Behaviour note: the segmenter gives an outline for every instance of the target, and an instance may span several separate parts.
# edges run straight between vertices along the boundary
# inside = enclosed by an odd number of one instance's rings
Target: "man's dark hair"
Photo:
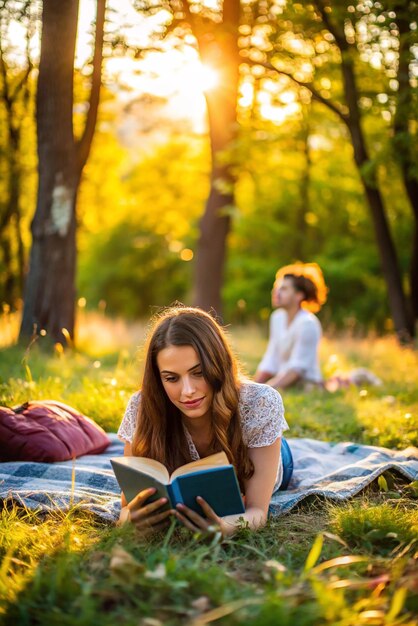
[[[297,276],[293,274],[285,274],[284,277],[292,280],[292,283],[296,291],[302,292],[304,296],[303,300],[310,302],[318,302],[317,288],[313,281],[303,276]]]

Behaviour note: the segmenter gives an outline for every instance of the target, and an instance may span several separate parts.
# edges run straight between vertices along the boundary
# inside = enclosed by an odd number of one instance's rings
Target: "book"
[[[200,495],[213,509],[218,516],[244,513],[245,509],[234,467],[229,462],[225,452],[220,452],[199,460],[188,463],[176,469],[170,476],[166,467],[161,463],[155,460],[143,457],[128,456],[114,457],[110,459],[114,473],[128,503],[141,491],[148,488],[155,487],[157,491],[149,498],[148,503],[165,496],[169,501],[162,510],[175,507],[179,502],[200,514],[204,514],[196,499]]]

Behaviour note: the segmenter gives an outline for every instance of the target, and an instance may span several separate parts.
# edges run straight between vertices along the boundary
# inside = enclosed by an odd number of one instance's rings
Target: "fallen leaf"
[[[155,569],[156,570],[147,570],[144,575],[146,578],[151,579],[162,579],[166,577],[166,568],[164,564],[160,562]]]
[[[210,599],[206,596],[199,596],[201,597],[197,598],[191,602],[191,606],[195,609],[200,612],[204,612],[210,609]]]
[[[115,546],[111,552],[110,569],[114,576],[123,582],[128,582],[144,571],[144,566],[139,562],[129,553],[119,546]]]

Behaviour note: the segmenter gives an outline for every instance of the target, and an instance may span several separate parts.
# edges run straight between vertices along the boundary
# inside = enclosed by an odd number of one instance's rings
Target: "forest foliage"
[[[307,5],[283,2],[274,27],[258,16],[250,34],[242,27],[243,40],[247,37],[241,70],[241,97],[238,103],[239,132],[231,148],[220,157],[227,161],[235,176],[235,204],[227,208],[234,224],[229,235],[223,294],[225,321],[266,321],[270,311],[270,289],[278,266],[297,260],[317,262],[322,266],[330,290],[329,299],[321,314],[327,327],[388,330],[393,328],[372,224],[347,128],[323,100],[342,99],[343,90],[338,49],[314,21]],[[144,115],[138,94],[122,98],[115,78],[105,71],[98,119],[91,154],[83,174],[77,202],[78,244],[77,298],[85,299],[88,308],[105,308],[109,314],[146,318],[152,308],[178,300],[191,303],[199,224],[209,191],[210,149],[208,134],[195,131],[187,121],[192,112],[185,110],[182,122],[158,112],[151,115],[133,150],[120,130],[133,102],[138,116]],[[351,34],[357,46],[356,68],[363,126],[371,158],[361,175],[375,179],[384,200],[406,290],[412,251],[413,217],[403,183],[399,160],[400,138],[395,146],[393,129],[398,85],[396,80],[400,35],[392,28],[390,6],[365,0],[355,8],[344,2],[336,3],[335,11],[357,12],[353,19],[357,30]],[[17,154],[20,167],[19,227],[27,266],[31,223],[36,202],[37,165],[34,105],[37,71],[27,72],[27,90],[15,104],[14,119],[19,121],[21,134]],[[1,234],[3,246],[0,256],[0,301],[16,309],[22,297],[15,226],[12,221]],[[5,213],[9,199],[10,143],[5,98],[0,100],[0,212]],[[319,99],[288,76],[263,71],[263,62],[275,50],[275,65],[291,62],[296,70],[309,62],[314,69]],[[74,121],[75,132],[82,127],[89,79],[88,67],[76,68]],[[0,84],[16,85],[26,70],[23,58],[17,61],[3,45],[3,71]],[[404,136],[404,149],[414,151],[411,138],[416,137],[417,60],[411,64],[412,113],[408,110],[410,136]],[[113,49],[132,58],[132,50],[116,41]],[[418,26],[412,12],[409,26],[413,37]],[[165,133],[155,141],[148,137],[163,127]],[[396,3],[404,10],[416,3]],[[173,26],[166,39],[178,35]],[[8,33],[2,22],[3,42]],[[316,44],[308,48],[308,37]]]

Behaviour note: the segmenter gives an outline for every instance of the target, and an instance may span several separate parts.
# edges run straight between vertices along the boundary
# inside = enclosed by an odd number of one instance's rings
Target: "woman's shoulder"
[[[289,428],[284,416],[284,409],[282,399],[280,393],[275,389],[267,385],[246,380],[242,382],[240,389],[240,396],[239,405],[243,438],[245,442],[250,448],[270,445],[281,435],[283,431]]]
[[[141,398],[141,393],[142,392],[138,391],[131,395],[129,400],[121,423],[118,430],[118,435],[121,440],[125,442],[132,442],[137,420],[138,411]]]
[[[140,402],[141,398],[141,390],[134,392],[130,397],[128,404],[129,405],[134,405],[138,406]]]
[[[242,414],[249,410],[252,412],[256,409],[264,410],[269,407],[276,408],[282,406],[282,399],[280,393],[272,387],[268,385],[254,382],[250,380],[243,380],[241,383],[239,393],[239,401],[240,409]]]

